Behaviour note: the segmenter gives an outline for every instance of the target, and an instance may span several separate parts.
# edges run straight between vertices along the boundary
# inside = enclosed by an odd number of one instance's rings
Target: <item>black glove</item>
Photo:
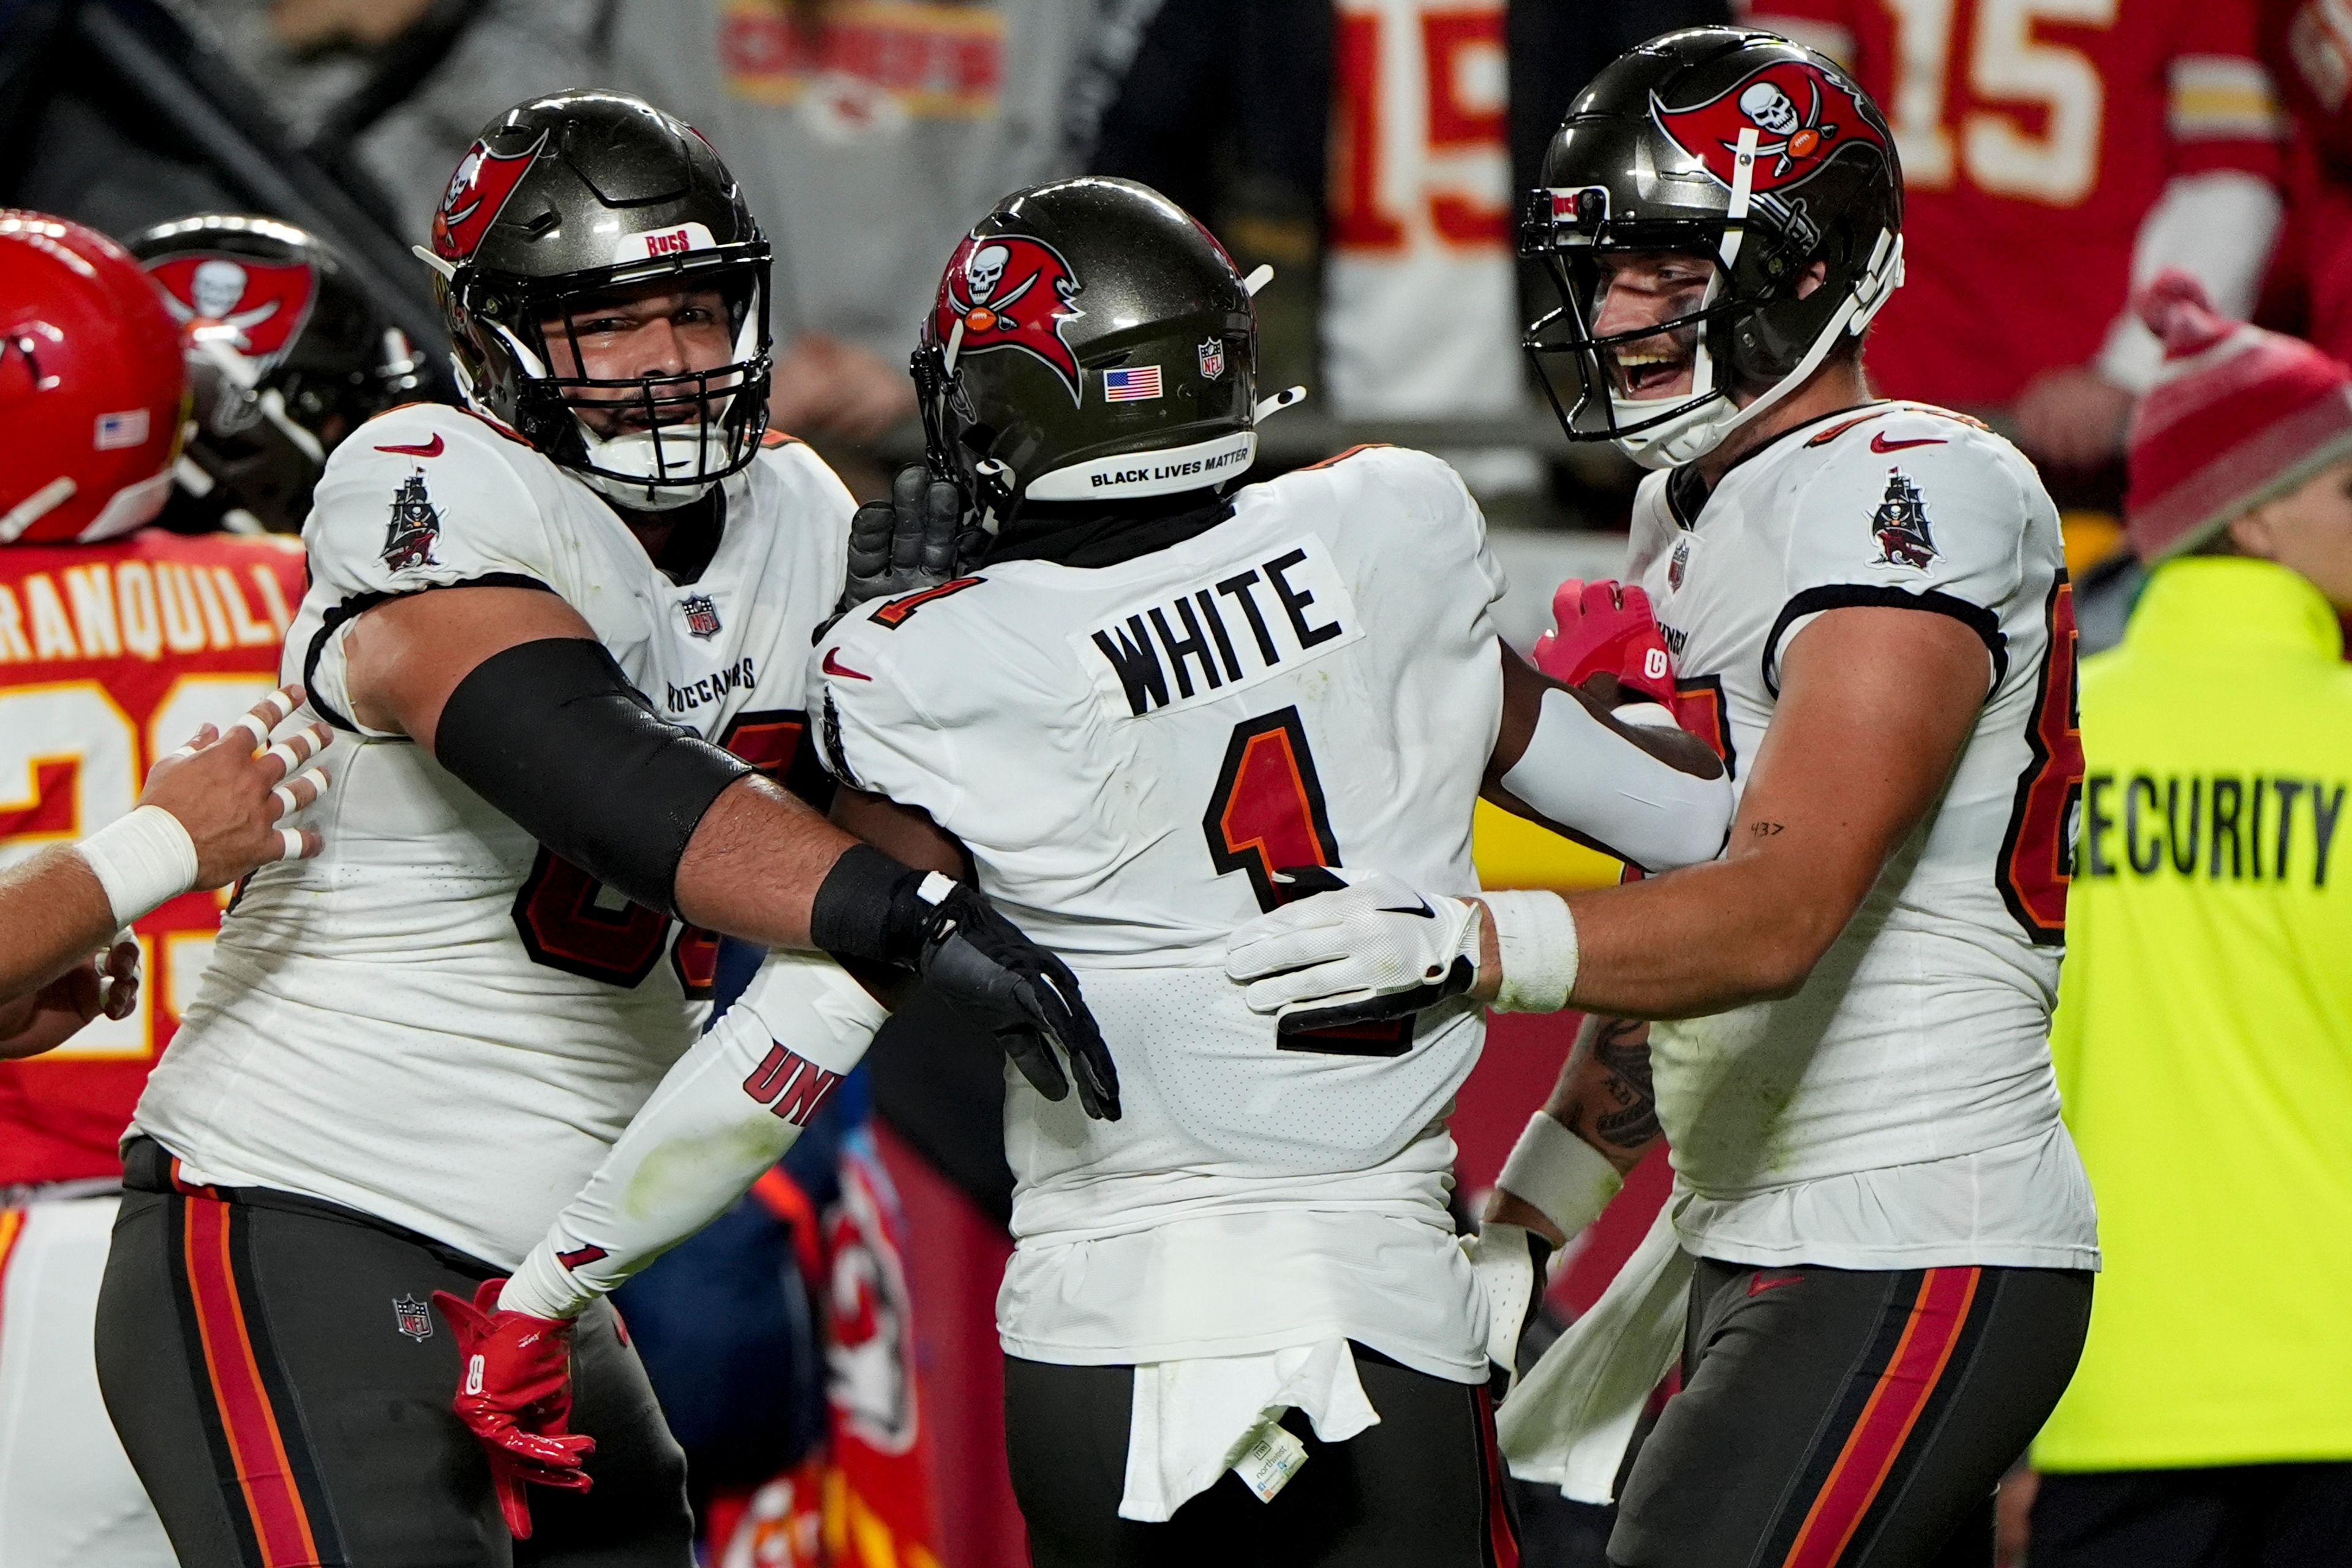
[[[991,1032],[1040,1094],[1055,1102],[1067,1097],[1070,1083],[1053,1048],[1058,1044],[1076,1071],[1081,1104],[1091,1118],[1116,1121],[1120,1113],[1116,1068],[1071,971],[1060,959],[1035,944],[971,887],[936,872],[917,871],[869,845],[856,844],[844,850],[815,892],[810,918],[811,942],[821,950],[911,969],[953,1006]]]
[[[1080,1102],[1088,1117],[1116,1121],[1120,1116],[1117,1068],[1081,994],[1076,979],[1061,959],[1035,944],[971,887],[954,882],[938,903],[929,903],[917,972],[949,1003],[995,1035],[1005,1052],[1041,1095],[1052,1101],[1063,1100],[1070,1086],[1053,1047],[1058,1042],[1076,1074]]]
[[[959,537],[965,508],[956,485],[932,478],[921,465],[902,468],[893,480],[891,499],[862,504],[853,515],[847,557],[847,575],[839,608],[845,611],[876,598],[898,596],[937,585],[956,576]]]

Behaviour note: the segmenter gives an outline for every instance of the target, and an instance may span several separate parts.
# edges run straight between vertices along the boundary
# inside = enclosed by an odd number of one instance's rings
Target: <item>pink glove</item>
[[[432,1300],[456,1332],[465,1367],[453,1408],[485,1449],[507,1527],[515,1540],[529,1540],[532,1528],[524,1484],[532,1483],[585,1493],[592,1485],[583,1462],[595,1448],[593,1438],[563,1431],[571,1415],[570,1346],[573,1322],[499,1310],[497,1306],[505,1279],[485,1280],[471,1303],[448,1291],[435,1291]]]
[[[1547,676],[1576,687],[1595,674],[1613,675],[1622,686],[1674,710],[1677,700],[1672,661],[1644,589],[1607,580],[1590,584],[1572,579],[1560,583],[1552,600],[1557,630],[1538,639],[1533,661]]]

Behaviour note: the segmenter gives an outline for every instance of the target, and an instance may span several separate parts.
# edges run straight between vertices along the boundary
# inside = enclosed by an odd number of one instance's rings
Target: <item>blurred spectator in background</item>
[[[220,47],[262,89],[298,145],[331,151],[348,149],[390,205],[386,216],[409,243],[422,243],[447,178],[490,115],[522,98],[607,80],[601,62],[616,0],[180,0],[212,30]]]
[[[2352,671],[2341,664],[2337,613],[2352,608],[2352,370],[2298,342],[2217,319],[2189,278],[2168,273],[2144,296],[2143,313],[2167,342],[2169,373],[2139,407],[2131,444],[2130,541],[2153,574],[2119,647],[2084,663],[2079,703],[2087,768],[2053,1050],[2068,1120],[2097,1194],[2105,1264],[2080,1369],[2034,1447],[2032,1568],[2278,1568],[2352,1561],[2352,1346],[2343,1329],[2352,1278]]]
[[[781,429],[869,442],[915,410],[907,357],[945,260],[965,230],[1006,192],[1063,173],[1076,156],[1065,135],[1066,107],[1101,29],[1096,6],[1053,0],[688,0],[617,6],[608,46],[614,80],[667,106],[724,147],[774,248],[773,301],[779,350],[771,391],[772,421]]]
[[[2272,88],[2255,56],[2252,0],[1749,0],[1749,20],[1819,47],[1845,63],[1888,111],[1906,175],[1906,284],[1874,323],[1867,361],[1874,385],[1885,394],[1979,413],[2009,413],[2018,443],[2045,467],[2090,471],[2120,458],[2132,400],[2153,379],[2161,350],[2126,307],[2131,287],[2172,266],[2195,275],[2221,310],[2249,315],[2281,220],[2279,128]]]
[[[2277,318],[2268,322],[2294,331],[2338,359],[2352,360],[2352,5],[2344,0],[2261,0],[2262,51],[2294,122],[2287,160],[2287,220],[2264,305]]]

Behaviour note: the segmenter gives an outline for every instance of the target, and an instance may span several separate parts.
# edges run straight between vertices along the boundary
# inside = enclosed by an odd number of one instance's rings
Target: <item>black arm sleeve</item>
[[[486,658],[453,689],[441,713],[434,750],[439,763],[550,849],[640,905],[674,914],[677,868],[698,823],[721,790],[754,771],[750,765],[657,716],[602,644],[584,638],[556,637],[519,644]]]

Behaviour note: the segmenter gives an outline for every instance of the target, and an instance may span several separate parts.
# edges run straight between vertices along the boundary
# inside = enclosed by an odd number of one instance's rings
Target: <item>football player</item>
[[[2081,469],[2120,459],[2130,405],[2157,378],[2162,348],[2128,307],[2128,294],[2168,265],[2191,271],[2222,309],[2243,317],[2253,310],[2281,225],[2282,119],[2273,86],[2256,51],[2256,5],[2154,0],[2065,11],[2010,9],[1990,0],[1924,5],[1902,0],[1750,0],[1741,17],[1821,48],[1895,114],[1891,129],[1906,178],[1913,269],[1906,294],[1891,305],[1870,348],[1870,374],[1893,395],[1972,410],[2011,409],[2021,446],[2037,459]],[[2021,288],[1999,258],[2033,255],[2035,280]],[[1790,99],[1791,136],[1801,135],[1808,105]]]
[[[0,1562],[17,1568],[100,1563],[169,1568],[170,1545],[104,1412],[92,1363],[92,1321],[121,1177],[116,1146],[142,1086],[198,982],[222,909],[212,890],[286,853],[315,853],[317,833],[279,820],[317,799],[319,773],[287,777],[324,739],[303,725],[264,752],[261,747],[300,695],[274,691],[282,633],[300,591],[299,553],[280,541],[174,537],[147,526],[169,489],[185,395],[177,329],[131,255],[88,227],[34,213],[0,213],[0,400],[10,437],[0,451]]]
[[[677,1563],[691,1551],[679,1454],[609,1310],[561,1334],[500,1303],[501,1283],[696,1033],[719,932],[912,970],[992,1028],[1047,1086],[1066,1095],[1061,1044],[1090,1110],[1117,1114],[1117,1082],[1068,973],[967,889],[859,845],[766,776],[790,777],[804,729],[800,673],[813,631],[842,594],[849,497],[808,449],[765,429],[767,246],[723,163],[692,129],[637,99],[583,90],[530,100],[494,119],[451,177],[425,254],[439,279],[467,406],[408,405],[365,424],[329,458],[304,533],[311,575],[285,656],[338,734],[329,851],[247,883],[173,1051],[142,1094],[125,1149],[125,1200],[100,1303],[99,1367],[110,1410],[183,1563],[507,1562],[511,1531],[533,1563]],[[785,953],[758,987],[791,1062],[860,1049],[880,1010],[829,961]],[[477,1437],[447,1407],[452,1386],[504,1394],[518,1345],[576,1360],[580,1433],[560,1443],[485,1416]],[[562,1489],[533,1528],[524,1482]],[[813,1075],[779,1109],[804,1120]]]
[[[917,361],[933,423],[932,471],[955,475],[996,533],[979,571],[856,610],[820,639],[810,663],[819,752],[844,788],[835,816],[915,863],[966,870],[1082,975],[1121,1062],[1125,1118],[1099,1124],[1013,1082],[1006,1110],[1018,1246],[999,1301],[1013,1477],[1037,1563],[1103,1565],[1274,1552],[1297,1563],[1470,1565],[1513,1560],[1484,1405],[1489,1312],[1446,1214],[1454,1150],[1444,1118],[1483,1040],[1483,1011],[1460,997],[1475,929],[1465,913],[1419,921],[1418,1016],[1294,1034],[1250,1014],[1220,969],[1223,934],[1241,920],[1367,864],[1397,865],[1431,886],[1469,892],[1471,809],[1480,794],[1656,868],[1714,856],[1728,818],[1723,770],[1692,736],[1615,722],[1508,653],[1487,616],[1501,584],[1475,502],[1446,465],[1420,452],[1365,447],[1272,482],[1233,489],[1255,455],[1257,417],[1297,391],[1259,401],[1251,291],[1221,247],[1181,210],[1139,184],[1085,178],[1012,195],[975,227],[947,266]],[[761,1032],[719,1026],[660,1090],[520,1272],[568,1311],[721,1206],[759,1169],[761,1106],[790,1071]],[[1528,969],[1507,1005],[1556,1005],[1543,973]],[[1402,888],[1385,878],[1356,890],[1379,900]]]
[[[192,396],[190,437],[163,523],[176,531],[299,531],[327,455],[358,426],[390,407],[423,395],[425,364],[405,336],[356,284],[333,247],[297,226],[262,216],[208,213],[156,225],[129,240],[185,335]]]
[[[1673,1147],[1676,1190],[1651,1245],[1505,1407],[1502,1431],[1517,1468],[1605,1501],[1640,1407],[1679,1349],[1684,1382],[1624,1476],[1609,1556],[1620,1565],[1898,1564],[1990,1560],[1990,1495],[2064,1388],[2083,1342],[2097,1254],[2092,1197],[2060,1114],[2046,1037],[2064,930],[2070,816],[2084,769],[2074,715],[2074,617],[2054,509],[2022,457],[1976,423],[1931,406],[1874,399],[1858,368],[1864,328],[1901,276],[1902,185],[1885,125],[1871,99],[1823,57],[1762,32],[1706,27],[1666,35],[1622,56],[1577,100],[1552,143],[1522,234],[1563,300],[1528,334],[1538,363],[1564,360],[1580,386],[1563,420],[1577,439],[1611,438],[1652,469],[1636,499],[1630,561],[1679,667],[1678,696],[1714,737],[1741,794],[1726,857],[1666,878],[1545,900],[1552,925],[1514,941],[1521,910],[1494,907],[1475,995],[1540,964],[1593,1019],[1504,1171],[1496,1217],[1562,1242],[1596,1216],[1623,1172],[1663,1133]],[[1360,1016],[1366,969],[1417,949],[1419,921],[1313,899],[1263,917],[1233,951],[1252,1003],[1307,1024],[1332,994]],[[1572,621],[1549,653],[1567,675],[1581,668],[1591,631]]]

